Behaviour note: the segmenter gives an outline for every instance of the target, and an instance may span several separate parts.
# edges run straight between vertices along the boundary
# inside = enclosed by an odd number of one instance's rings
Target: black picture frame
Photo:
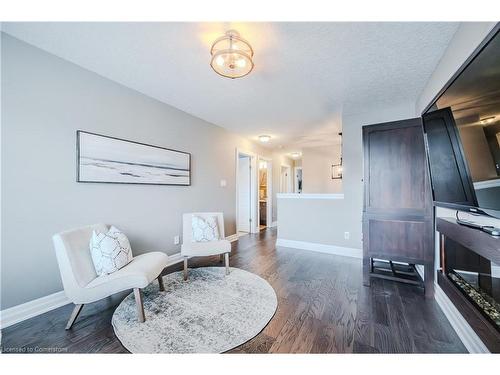
[[[191,153],[174,149],[164,147],[130,140],[82,130],[76,130],[76,182],[81,183],[94,183],[115,184],[138,185],[174,186],[191,186],[192,172],[192,162]],[[188,183],[164,183],[134,182],[108,181],[102,181],[82,180],[80,173],[80,148],[81,134],[87,134],[91,135],[134,144],[149,147],[160,149],[167,151],[183,154],[188,156],[188,166],[189,170],[188,179]]]

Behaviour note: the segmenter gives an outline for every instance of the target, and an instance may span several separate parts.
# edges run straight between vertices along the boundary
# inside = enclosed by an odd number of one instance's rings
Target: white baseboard
[[[237,240],[238,240],[239,236],[239,234],[237,233],[229,236],[226,236],[226,240],[231,241],[229,242],[233,242]]]
[[[276,242],[276,246],[286,247],[313,251],[330,254],[350,257],[362,259],[362,250],[360,249],[330,245],[323,244],[310,242],[282,239],[278,238]]]
[[[9,326],[52,310],[70,303],[72,302],[65,295],[64,290],[53,294],[30,301],[4,310],[0,311],[0,328],[3,329]]]
[[[489,351],[481,340],[467,322],[456,308],[442,289],[435,282],[435,298],[438,304],[462,342],[470,353],[489,353]]]
[[[425,270],[423,265],[417,264],[415,266],[417,272],[420,276],[423,279],[421,280],[425,280],[425,273],[424,269]]]
[[[168,258],[167,267],[181,262],[183,261],[183,257],[182,257],[180,252],[170,255],[168,255]]]

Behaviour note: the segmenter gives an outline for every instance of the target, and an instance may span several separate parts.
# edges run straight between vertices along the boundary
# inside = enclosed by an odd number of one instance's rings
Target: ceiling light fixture
[[[253,50],[249,43],[241,37],[237,31],[233,30],[228,30],[225,35],[215,40],[211,48],[211,53],[212,57],[211,62],[211,66],[215,72],[222,76],[233,79],[245,76],[251,72],[254,66],[252,59],[253,55]]]
[[[293,158],[297,158],[301,156],[301,153],[299,152],[293,152],[290,154]]]
[[[266,135],[261,135],[258,137],[260,142],[264,143],[268,143],[270,141],[271,137],[272,136]]]

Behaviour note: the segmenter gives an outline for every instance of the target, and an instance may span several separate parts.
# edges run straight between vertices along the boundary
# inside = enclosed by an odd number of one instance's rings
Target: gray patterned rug
[[[240,345],[257,335],[267,324],[273,316],[277,307],[277,298],[273,289],[267,281],[252,273],[236,268],[230,268],[230,274],[226,277],[224,266],[189,269],[189,280],[184,283],[181,271],[164,276],[165,292],[160,292],[156,281],[144,289],[144,306],[146,319],[144,323],[138,323],[135,300],[132,292],[123,300],[114,313],[112,323],[116,335],[124,346],[132,353],[222,353]]]

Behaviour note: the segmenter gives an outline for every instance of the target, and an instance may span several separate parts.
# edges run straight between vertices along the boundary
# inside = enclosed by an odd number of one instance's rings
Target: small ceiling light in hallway
[[[270,141],[271,137],[272,136],[266,135],[260,135],[259,137],[259,141],[263,143],[268,143]]]
[[[234,30],[230,30],[225,33],[225,35],[215,40],[212,46],[211,51],[212,58],[211,65],[215,72],[222,76],[233,79],[245,76],[251,72],[254,66],[252,59],[253,55],[253,50],[249,43],[240,36],[238,32]]]

